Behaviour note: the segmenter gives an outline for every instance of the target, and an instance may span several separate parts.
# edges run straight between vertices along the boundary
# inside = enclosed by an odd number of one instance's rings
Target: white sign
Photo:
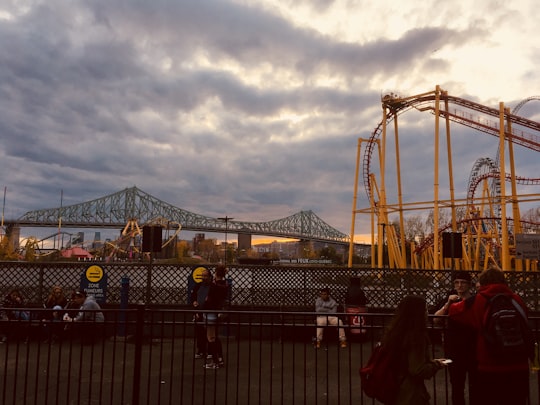
[[[516,259],[540,259],[540,234],[516,234]]]

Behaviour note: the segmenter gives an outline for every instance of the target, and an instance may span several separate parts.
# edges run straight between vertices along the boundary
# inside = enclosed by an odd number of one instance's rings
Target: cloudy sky
[[[285,217],[302,210],[313,210],[320,218],[341,231],[349,234],[355,171],[357,138],[368,138],[381,119],[381,95],[393,92],[405,97],[431,91],[438,85],[450,94],[496,108],[501,101],[511,108],[523,99],[540,94],[539,8],[534,0],[508,2],[487,0],[426,1],[316,0],[114,0],[3,0],[0,4],[0,136],[1,186],[7,190],[4,208],[5,219],[15,219],[30,210],[59,207],[62,192],[64,206],[87,201],[134,186],[180,208],[208,216],[230,216],[242,221],[265,221]],[[433,160],[425,141],[432,138],[434,122],[432,114],[410,112],[400,118],[401,163],[404,176],[404,194],[426,200],[433,199]],[[470,171],[477,158],[496,156],[497,138],[457,126],[453,131],[456,191],[464,196]],[[537,153],[516,149],[522,176],[538,177]],[[529,119],[540,120],[540,102],[531,102],[519,112]],[[356,233],[367,233],[368,217],[357,220]],[[367,206],[369,201],[360,185],[358,207]]]

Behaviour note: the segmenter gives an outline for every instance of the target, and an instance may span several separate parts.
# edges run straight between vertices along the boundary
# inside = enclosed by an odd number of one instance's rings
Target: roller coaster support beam
[[[500,156],[499,160],[500,168],[501,196],[500,194],[501,204],[501,266],[503,270],[510,270],[509,249],[507,220],[506,213],[506,191],[505,180],[506,176],[505,171],[505,112],[504,103],[500,101],[499,106],[500,120],[499,127],[500,131],[499,138],[500,145],[499,150]]]
[[[434,228],[434,249],[433,247],[434,255],[433,270],[439,270],[439,257],[438,252],[440,251],[439,244],[439,115],[441,89],[437,84],[435,92],[435,128],[434,151]]]
[[[371,264],[372,268],[376,268],[375,244],[375,217],[376,213],[375,210],[375,206],[374,191],[370,195],[370,205],[371,227]],[[374,188],[373,191],[376,190],[378,195],[378,187],[376,183],[375,175],[371,173],[370,177]],[[377,139],[377,143],[379,150],[380,155],[380,144]]]
[[[399,216],[400,236],[399,245],[400,243],[400,248],[397,253],[399,262],[398,267],[401,268],[407,268],[406,253],[406,245],[404,228],[403,201],[401,178],[400,157],[398,122],[398,116],[396,113],[394,121],[395,148],[396,152],[396,167],[397,175],[396,173],[398,192]]]
[[[357,149],[357,157],[356,164],[355,181],[353,199],[351,228],[349,246],[348,263],[348,267],[352,268],[353,264],[354,244],[356,214],[363,211],[357,209],[357,201],[359,178],[362,143],[371,141],[368,139],[358,138]],[[374,269],[376,267],[375,236],[375,204],[374,195],[376,189],[379,200],[381,199],[377,188],[376,181],[373,174],[371,179],[373,186],[372,191],[369,196],[370,200],[370,209],[371,227],[370,231],[371,237],[371,265]],[[377,144],[379,155],[379,159],[381,159],[380,141],[378,140],[372,141]]]
[[[353,195],[352,212],[351,227],[350,236],[348,258],[348,268],[352,268],[353,262],[354,246],[355,224],[356,213],[357,201],[359,169],[361,152],[361,147],[362,139],[358,137],[357,144],[357,152],[356,167],[354,189]]]
[[[455,190],[453,176],[452,148],[451,141],[450,119],[448,114],[446,114],[446,120],[445,118],[446,128],[447,154],[448,166],[450,194],[451,205],[452,225],[452,232],[457,232],[457,224],[455,200]],[[445,111],[449,112],[449,103],[447,95],[447,91],[442,91],[445,96]]]
[[[377,264],[378,268],[384,268],[384,262],[385,232],[384,228],[388,223],[386,203],[385,166],[386,149],[387,121],[387,108],[385,104],[383,108],[383,120],[382,118],[383,125],[381,137],[381,149],[379,162],[380,164],[380,194],[378,210],[378,219],[377,240],[378,238]]]
[[[514,222],[513,221],[514,232],[514,248],[515,246],[515,235],[522,233],[521,218],[519,206],[517,199],[517,186],[515,166],[514,153],[513,142],[508,139],[509,162],[510,160],[511,190],[512,196],[511,200],[512,206],[512,215]],[[522,270],[523,260],[515,260],[515,270],[518,271]],[[512,134],[512,124],[510,118],[507,121],[507,132]],[[510,113],[510,109],[506,108],[505,111],[506,116]]]
[[[448,170],[449,182],[449,189],[451,204],[451,216],[452,232],[457,232],[457,224],[455,198],[455,192],[453,176],[452,148],[451,141],[450,122],[449,115],[445,113],[445,129],[446,135],[447,157]],[[449,107],[448,94],[446,90],[441,93],[444,95],[444,108],[445,112],[449,112]],[[457,268],[461,269],[460,263],[460,259],[458,259],[451,257],[451,268],[453,271],[456,267],[455,265],[456,259],[458,262]]]

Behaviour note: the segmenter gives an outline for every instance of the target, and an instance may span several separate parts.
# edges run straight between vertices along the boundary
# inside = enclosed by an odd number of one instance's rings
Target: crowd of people
[[[527,319],[527,309],[522,299],[510,289],[502,271],[492,267],[479,273],[474,294],[471,273],[466,271],[452,271],[453,290],[433,309],[433,321],[442,327],[444,356],[434,359],[428,326],[429,313],[425,298],[413,295],[404,297],[399,304],[393,317],[381,337],[381,344],[389,351],[396,362],[395,369],[399,375],[400,385],[395,400],[388,405],[412,404],[417,405],[430,404],[430,396],[424,382],[446,367],[450,378],[452,405],[524,405],[528,403],[529,385],[529,362],[531,351],[514,353],[510,356],[496,349],[486,332],[486,322],[496,297],[504,296],[515,306],[515,312]],[[205,369],[219,369],[225,366],[223,348],[218,331],[223,312],[227,307],[230,288],[226,278],[227,267],[218,265],[213,276],[209,269],[203,268],[199,280],[188,294],[194,313],[195,337],[196,348],[195,359],[202,359]],[[101,334],[105,318],[100,306],[93,297],[82,291],[73,291],[68,298],[61,286],[53,286],[44,303],[37,323],[44,326],[44,335],[53,342],[61,340],[68,334],[76,334],[84,340]],[[338,304],[327,288],[322,288],[315,301],[316,323],[315,347],[320,349],[325,327],[336,326],[340,347],[347,348],[347,337],[344,324],[338,313]],[[32,321],[32,311],[28,308],[20,290],[14,289],[5,296],[0,309],[0,320]],[[10,338],[10,331],[2,330],[1,343]],[[527,337],[519,336],[516,326],[514,340],[522,339],[527,344]]]
[[[428,348],[431,344],[427,326],[428,314],[425,298],[417,296],[407,296],[401,301],[393,318],[382,338],[382,345],[388,349],[396,360],[396,367],[401,382],[396,397],[389,405],[426,405],[430,403],[430,397],[424,382],[435,375],[438,371],[448,366],[451,388],[452,405],[526,405],[529,398],[529,360],[534,351],[534,341],[527,333],[528,325],[520,326],[519,316],[527,323],[527,309],[521,298],[509,289],[503,272],[493,267],[481,272],[478,277],[476,295],[472,293],[472,282],[470,273],[465,271],[453,271],[453,289],[435,311],[434,321],[440,324],[447,322],[443,337],[445,358],[433,358]],[[491,343],[489,321],[500,315],[498,342]],[[493,308],[495,298],[502,296],[516,308],[500,306],[498,316]],[[506,338],[503,333],[510,333],[508,342],[501,342]],[[505,351],[511,349],[510,356]]]
[[[20,290],[15,288],[7,294],[2,302],[0,309],[0,320],[11,320],[28,321],[15,324],[4,324],[0,334],[0,343],[4,343],[9,339],[23,339],[27,342],[31,335],[52,343],[57,342],[68,336],[72,338],[79,338],[84,342],[93,342],[95,338],[101,334],[105,319],[100,306],[93,297],[82,290],[72,291],[69,300],[61,286],[56,285],[51,288],[42,308],[29,308]]]

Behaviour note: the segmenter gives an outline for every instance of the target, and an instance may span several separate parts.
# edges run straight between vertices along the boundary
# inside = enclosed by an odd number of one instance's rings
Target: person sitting
[[[79,311],[81,305],[76,303],[76,295],[78,291],[71,291],[70,298],[64,308],[66,310],[65,313],[67,313],[70,318],[72,318],[76,317]]]
[[[18,289],[13,289],[4,299],[2,306],[3,310],[3,314],[7,319],[12,320],[29,320],[29,312],[21,310],[25,305],[24,300],[21,293]]]
[[[63,318],[64,321],[73,322],[76,330],[81,338],[83,342],[93,343],[97,336],[103,333],[103,329],[105,319],[100,307],[93,296],[87,296],[86,291],[78,291],[74,293],[74,303],[78,305],[80,309],[78,313],[75,317],[71,317],[66,313]]]
[[[319,295],[315,303],[315,310],[317,314],[316,321],[317,325],[316,334],[316,348],[320,348],[322,339],[323,339],[324,327],[329,325],[338,326],[338,333],[341,348],[347,348],[346,336],[344,327],[342,320],[336,315],[338,306],[337,302],[331,297],[329,288],[322,288]]]
[[[2,307],[0,314],[1,319],[5,320],[9,320],[30,321],[30,313],[21,309],[25,307],[25,303],[21,292],[17,289],[12,289],[5,297],[2,303]],[[10,325],[8,329],[5,330],[0,339],[1,342],[5,342],[8,338],[8,334],[10,337],[25,335],[25,339],[28,340],[28,332],[27,330],[28,324],[24,325]]]
[[[52,309],[53,307],[58,306],[65,308],[68,302],[63,290],[60,286],[53,286],[45,302],[44,307],[48,309]]]
[[[44,304],[44,308],[48,310],[44,312],[42,319],[45,322],[44,327],[45,339],[54,342],[60,339],[63,331],[63,325],[59,324],[59,321],[62,321],[62,315],[61,311],[66,308],[68,302],[63,290],[60,286],[53,286]]]

